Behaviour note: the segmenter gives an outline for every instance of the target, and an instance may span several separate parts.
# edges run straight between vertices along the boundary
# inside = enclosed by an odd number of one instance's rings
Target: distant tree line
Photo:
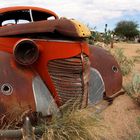
[[[139,36],[139,29],[138,31],[139,24],[138,26],[137,22],[131,21],[122,21],[118,22],[114,30],[115,34],[122,38],[126,38],[128,40],[134,40],[135,37]]]
[[[108,44],[112,41],[114,36],[116,36],[120,39],[127,41],[133,41],[136,37],[139,38],[139,42],[140,40],[140,32],[138,28],[139,28],[139,24],[138,26],[137,22],[133,21],[119,21],[116,25],[116,26],[113,31],[107,30],[107,24],[105,24],[105,30],[103,34],[100,33],[96,31],[92,32],[92,33],[91,37],[87,39],[89,43],[90,44],[94,44],[94,42],[99,41],[99,42],[103,42],[107,44]]]

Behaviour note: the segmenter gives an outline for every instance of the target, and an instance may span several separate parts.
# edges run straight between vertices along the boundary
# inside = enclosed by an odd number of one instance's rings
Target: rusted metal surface
[[[8,122],[8,123],[12,124],[19,116],[36,110],[35,108],[35,104],[33,92],[32,87],[32,78],[36,75],[32,70],[24,68],[20,66],[15,63],[13,58],[11,54],[4,52],[0,51],[0,75],[0,118],[4,118],[5,118],[9,117]],[[2,124],[4,122],[1,122],[1,123],[2,127],[6,124]],[[3,120],[0,119],[0,120],[1,121]]]
[[[16,17],[18,20],[18,18],[21,19],[21,18],[23,19],[27,19],[26,13],[29,13],[24,11],[29,10],[30,10],[36,13],[34,13],[35,17],[37,18],[41,18],[39,19],[43,18],[40,16],[44,16],[45,13],[45,17],[47,17],[54,16],[57,20],[58,18],[57,14],[50,10],[37,7],[25,6],[15,6],[17,7],[13,7],[1,8],[0,11],[0,15],[1,13],[0,18],[1,16],[0,21],[8,18],[8,17],[12,19],[12,18]],[[39,13],[40,17],[37,17],[36,16],[38,16]],[[10,14],[11,13],[13,14]],[[29,19],[29,16],[28,17]]]
[[[13,52],[15,59],[18,63],[22,65],[26,65],[27,67],[27,65],[31,65],[36,62],[39,56],[39,49],[35,42],[33,40],[29,39],[22,39],[20,40],[15,44]]]
[[[1,26],[3,21],[17,16],[17,19],[23,18],[33,22],[32,23],[4,26],[0,28],[0,74],[0,118],[1,128],[7,128],[7,124],[12,124],[20,116],[19,121],[22,117],[24,119],[27,115],[35,117],[34,113],[42,113],[43,117],[59,111],[57,107],[68,102],[71,106],[76,103],[79,108],[85,108],[88,102],[89,82],[89,78],[91,78],[91,102],[95,102],[102,99],[105,91],[107,98],[113,98],[120,90],[122,86],[122,77],[119,66],[113,56],[112,56],[106,51],[100,48],[90,46],[90,61],[89,58],[89,50],[88,45],[83,39],[78,39],[79,37],[76,26],[79,28],[78,24],[74,25],[75,22],[64,18],[58,19],[57,15],[50,11],[38,8],[26,7],[16,7],[12,8],[0,9],[0,20]],[[33,133],[44,133],[39,128],[34,131],[27,118],[24,129],[0,131],[0,139],[6,137],[20,138],[26,135],[28,140],[33,136]],[[55,20],[43,20],[46,17],[54,16]],[[31,15],[28,19],[27,15],[23,15],[23,10]],[[23,36],[27,36],[27,35],[35,39],[24,39]],[[54,35],[62,35],[61,40],[53,36]],[[34,12],[36,17],[34,20],[30,12]],[[28,49],[22,48],[25,46],[34,46]],[[43,32],[43,38],[40,38],[39,34]],[[90,62],[92,69],[90,76]],[[75,37],[74,42],[71,37]],[[97,86],[93,83],[97,81]],[[85,30],[80,29],[81,33]],[[98,87],[102,89],[98,91]],[[40,16],[36,16],[40,13]]]
[[[40,127],[36,128],[32,126],[31,122],[29,117],[26,117],[24,121],[23,127],[19,129],[15,129],[14,131],[14,129],[10,129],[0,130],[0,139],[3,140],[36,140],[36,135],[41,136],[45,131],[46,130],[42,127],[41,129]]]
[[[16,129],[18,130],[0,130],[0,139],[3,140],[21,140],[22,138],[22,130],[20,129]]]
[[[20,123],[21,120],[22,122],[23,117],[27,115],[32,116],[31,114],[34,112],[38,112],[42,113],[43,116],[45,116],[59,112],[56,104],[53,99],[51,94],[42,80],[36,72],[30,68],[24,67],[16,63],[12,55],[8,53],[0,51],[0,68],[1,66],[0,73],[0,123],[0,127],[2,128],[6,128],[12,126],[15,122]]]
[[[35,140],[35,137],[34,130],[31,124],[29,117],[26,117],[25,120],[22,131],[23,135],[23,140]]]
[[[54,33],[56,36],[56,33],[58,33],[65,36],[75,37],[79,37],[79,32],[78,34],[77,29],[74,23],[70,20],[63,18],[61,19],[51,20],[47,20],[39,21],[23,24],[17,24],[9,26],[4,26],[1,28],[0,29],[0,34],[1,38],[3,36],[22,35],[28,34],[43,33]]]
[[[33,64],[33,68],[40,76],[43,81],[44,81],[51,93],[58,105],[60,105],[59,102],[58,95],[49,74],[48,69],[48,63],[50,60],[59,59],[69,58],[75,56],[76,56],[81,53],[81,51],[88,56],[89,54],[89,50],[88,46],[86,42],[73,41],[65,40],[57,40],[39,39],[33,39],[33,40],[37,45],[39,48],[39,52],[40,54],[38,60]],[[13,51],[15,44],[21,40],[21,38],[17,38],[3,37],[1,38],[0,39],[0,50],[4,50],[2,51],[13,53]],[[25,69],[29,68],[29,66],[27,67],[26,65]]]
[[[88,46],[90,47],[90,55],[91,67],[92,67],[98,70],[100,73],[103,79],[105,86],[105,92],[107,97],[110,97],[117,92],[121,90],[122,86],[122,76],[119,65],[118,64],[114,57],[107,51],[99,47],[92,46]]]
[[[71,104],[77,103],[80,109],[86,106],[87,105],[88,91],[89,73],[89,60],[87,56],[82,54],[71,58],[65,59],[61,59],[53,60],[49,61],[48,65],[48,69],[54,85],[58,94],[62,105],[66,103],[67,102]]]

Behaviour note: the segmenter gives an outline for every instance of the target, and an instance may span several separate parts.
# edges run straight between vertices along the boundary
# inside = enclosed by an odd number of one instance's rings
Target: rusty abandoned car
[[[119,66],[114,57],[105,50],[101,48],[92,46],[86,43],[86,38],[90,36],[90,31],[86,26],[74,19],[59,18],[55,13],[49,10],[35,7],[26,7],[12,7],[0,9],[0,76],[0,117],[8,118],[11,113],[21,115],[24,111],[28,115],[39,113],[43,116],[47,116],[58,111],[60,106],[69,101],[71,105],[76,101],[78,102],[78,108],[83,108],[90,104],[95,104],[104,98],[112,99],[120,93],[122,86],[122,77]],[[0,138],[5,137],[21,137],[21,133],[20,130],[15,130],[15,136],[10,130],[4,131],[0,130]]]

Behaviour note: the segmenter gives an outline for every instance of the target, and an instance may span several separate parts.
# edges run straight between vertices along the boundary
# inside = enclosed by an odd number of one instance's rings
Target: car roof
[[[27,6],[14,6],[16,7],[11,7],[1,8],[0,10],[0,14],[14,11],[17,11],[22,10],[20,11],[24,10],[28,10],[39,11],[43,13],[46,13],[47,15],[47,13],[57,18],[58,18],[58,15],[52,11],[47,9],[37,7]]]
[[[0,11],[0,24],[5,20],[9,20],[14,19],[16,20],[21,19],[26,20],[30,20],[30,10],[33,16],[34,20],[34,21],[38,21],[47,19],[48,18],[53,16],[56,19],[58,19],[58,16],[52,11],[47,9],[35,7],[27,6],[15,6],[17,7],[13,7],[1,8]]]

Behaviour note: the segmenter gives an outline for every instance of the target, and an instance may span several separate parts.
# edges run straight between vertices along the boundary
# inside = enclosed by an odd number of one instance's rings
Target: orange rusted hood
[[[60,19],[51,20],[47,20],[39,21],[23,24],[16,24],[9,26],[4,26],[0,28],[0,34],[1,38],[3,36],[22,35],[27,34],[44,33],[51,33],[55,34],[58,33],[65,36],[74,37],[88,37],[90,36],[90,32],[88,28],[86,26],[75,20],[71,20],[63,18]]]

